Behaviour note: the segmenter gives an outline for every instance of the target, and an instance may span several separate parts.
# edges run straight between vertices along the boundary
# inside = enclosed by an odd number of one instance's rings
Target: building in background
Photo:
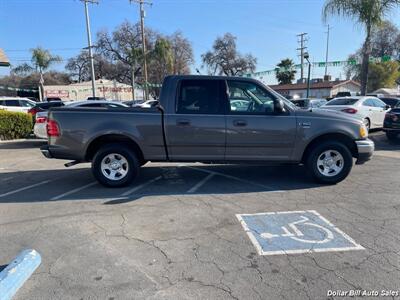
[[[101,79],[96,81],[96,96],[104,98],[108,100],[124,101],[127,100],[143,100],[143,90],[139,87],[134,90],[135,95],[135,99],[132,99],[132,87],[129,85],[109,80]],[[45,98],[60,98],[63,100],[69,100],[74,101],[81,100],[85,100],[89,97],[92,97],[92,86],[91,81],[87,81],[89,82],[84,82],[67,85],[44,85],[44,94]]]
[[[10,62],[6,55],[5,56],[5,52],[0,47],[0,67],[8,67],[10,66]]]
[[[337,93],[342,92],[350,92],[351,95],[360,93],[361,89],[360,90],[361,85],[357,82],[352,80],[347,80],[325,81],[322,79],[312,79],[310,86],[310,98],[330,98],[334,97]],[[270,87],[282,95],[290,99],[305,98],[307,93],[307,82],[299,82],[301,83],[292,84],[270,85]]]

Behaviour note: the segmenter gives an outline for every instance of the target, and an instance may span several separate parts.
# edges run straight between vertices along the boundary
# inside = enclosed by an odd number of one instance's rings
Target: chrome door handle
[[[177,120],[176,123],[178,126],[189,126],[191,124],[189,120],[185,119],[179,119],[181,120]]]
[[[243,120],[234,120],[233,123],[234,126],[242,127],[247,126],[247,122]]]

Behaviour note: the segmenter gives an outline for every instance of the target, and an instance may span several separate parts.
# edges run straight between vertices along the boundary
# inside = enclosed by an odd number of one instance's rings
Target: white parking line
[[[270,191],[268,192],[284,192],[281,190],[276,190],[273,187],[265,185],[250,181],[240,178],[226,174],[214,171],[212,171],[196,167],[180,164],[179,167],[184,167],[204,172],[211,174],[221,176],[230,179],[242,182],[248,184],[261,187],[265,189],[269,189]]]
[[[216,174],[210,174],[203,179],[190,189],[186,192],[189,193],[194,193],[209,180]]]
[[[56,200],[57,200],[64,197],[80,191],[87,188],[92,186],[96,184],[97,184],[97,180],[96,182],[92,182],[90,183],[75,189],[71,190],[67,192],[56,196],[50,199],[51,201]]]
[[[28,189],[32,188],[48,183],[52,181],[53,180],[46,180],[32,185],[26,186],[22,188],[2,194],[0,194],[0,198],[3,197],[11,195]]]
[[[1,181],[5,181],[13,179],[15,177],[11,176],[13,177],[7,177],[2,179]]]
[[[129,195],[146,186],[152,183],[161,179],[162,177],[163,176],[159,176],[157,177],[152,179],[142,184],[131,189],[127,191],[122,194],[121,195],[121,196],[125,196]]]

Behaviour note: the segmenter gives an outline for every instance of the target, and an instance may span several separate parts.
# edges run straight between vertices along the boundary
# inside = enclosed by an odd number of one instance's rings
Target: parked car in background
[[[302,98],[300,99],[292,99],[291,102],[301,109],[309,109],[316,108],[320,107],[328,102],[326,99],[314,99],[306,98]]]
[[[132,107],[138,104],[141,104],[145,101],[143,100],[128,100],[126,101],[122,101],[122,103],[130,107]]]
[[[76,107],[104,108],[108,108],[129,107],[122,103],[113,101],[109,101],[93,100],[91,101],[87,100],[82,101],[72,102],[65,103],[65,105],[54,106],[59,107],[63,106],[71,108]],[[44,110],[46,111],[41,111],[36,113],[36,118],[34,126],[34,133],[36,137],[41,138],[47,138],[47,132],[46,125],[47,127],[48,110]]]
[[[386,112],[391,108],[378,98],[369,96],[359,96],[357,97],[346,97],[336,98],[331,100],[324,105],[319,108],[340,111],[354,116],[362,119],[368,130],[374,128],[382,128]]]
[[[58,101],[62,101],[62,99],[58,97],[48,97],[43,101],[47,102]]]
[[[133,105],[132,107],[134,107],[149,108],[154,107],[159,103],[158,100],[148,100],[142,103]]]
[[[390,106],[392,108],[393,108],[400,105],[400,98],[394,97],[390,97],[387,96],[383,97],[377,97],[386,104]]]
[[[30,109],[37,103],[27,98],[22,98],[4,97],[0,97],[0,110],[4,110],[16,112],[23,112],[27,113],[29,109]]]
[[[102,97],[87,97],[87,100],[91,101],[94,100],[106,100],[106,98]]]
[[[38,102],[31,108],[27,111],[34,117],[39,112],[46,111],[51,108],[54,107],[58,107],[66,105],[61,101],[52,101],[50,102]]]
[[[385,116],[383,130],[386,134],[386,135],[389,140],[393,140],[397,138],[400,134],[400,104],[398,104],[398,105],[387,112]]]
[[[128,107],[128,106],[120,102],[115,101],[101,100],[85,100],[81,101],[68,102],[65,106],[69,108],[74,107],[83,107],[102,108],[109,108],[124,107]]]

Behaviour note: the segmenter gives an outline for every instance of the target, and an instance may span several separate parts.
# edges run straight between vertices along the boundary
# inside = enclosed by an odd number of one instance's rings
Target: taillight
[[[397,114],[391,113],[386,113],[385,115],[385,119],[391,119],[391,120],[396,122],[397,121],[399,120],[399,116]]]
[[[351,108],[345,108],[347,109],[343,109],[342,112],[345,112],[351,114],[356,114],[357,113],[357,109]]]
[[[60,136],[60,132],[58,124],[55,120],[51,120],[51,119],[47,121],[47,125],[46,126],[47,130],[47,134],[49,137],[52,136],[56,137]]]
[[[39,110],[36,108],[34,107],[30,109],[29,108],[28,113],[34,116],[36,115],[36,114]]]
[[[46,117],[37,117],[35,122],[38,123],[46,123],[47,119]]]

